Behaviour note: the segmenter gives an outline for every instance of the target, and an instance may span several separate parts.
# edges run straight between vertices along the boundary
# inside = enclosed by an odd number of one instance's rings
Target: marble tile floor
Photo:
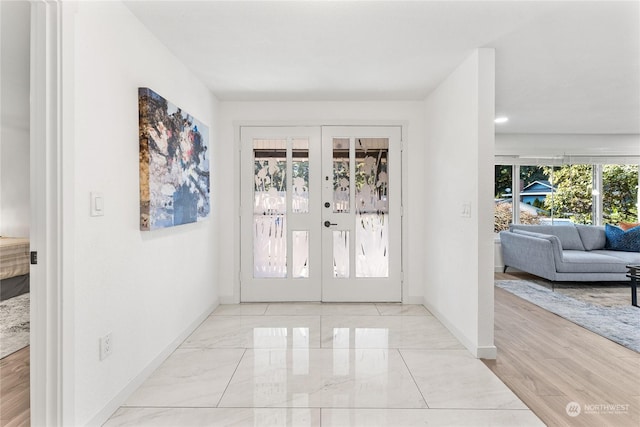
[[[110,418],[104,426],[422,426],[540,426],[544,425],[480,360],[475,359],[423,306],[394,304],[277,303],[273,304],[220,305]]]

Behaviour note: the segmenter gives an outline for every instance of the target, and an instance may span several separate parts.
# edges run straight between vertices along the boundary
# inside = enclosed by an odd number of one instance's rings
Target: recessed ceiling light
[[[496,124],[500,124],[508,122],[508,117],[504,116],[500,116],[502,117],[496,117],[494,121]]]

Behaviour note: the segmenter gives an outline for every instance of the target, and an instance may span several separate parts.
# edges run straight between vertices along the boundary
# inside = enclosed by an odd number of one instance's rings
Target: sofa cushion
[[[596,250],[600,250],[605,248],[606,241],[605,228],[601,226],[583,225],[579,224],[575,226],[578,232],[584,247],[586,251]]]
[[[627,272],[626,264],[619,258],[596,252],[565,250],[563,253],[563,261],[555,266],[558,272],[567,273],[623,273]]]
[[[627,252],[623,251],[603,250],[597,250],[592,252],[613,257],[618,259],[626,265],[635,264],[640,264],[640,252]]]
[[[625,231],[618,227],[607,224],[605,226],[606,242],[605,249],[608,249],[617,251],[640,252],[640,227],[635,227]]]
[[[574,225],[564,225],[560,226],[544,225],[532,225],[513,224],[509,227],[513,231],[517,229],[538,233],[553,235],[558,237],[564,250],[580,250],[584,251],[585,249],[577,229]]]

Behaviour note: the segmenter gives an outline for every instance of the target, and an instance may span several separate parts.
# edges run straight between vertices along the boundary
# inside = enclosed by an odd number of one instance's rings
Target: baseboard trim
[[[407,296],[403,302],[403,304],[410,304],[423,305],[424,299],[422,296]]]
[[[410,304],[423,305],[424,300],[422,296],[408,296],[403,299],[402,304]],[[241,303],[233,296],[219,296],[219,304],[236,304]]]
[[[454,336],[474,357],[482,359],[496,359],[497,355],[497,348],[494,346],[478,346],[469,341],[467,337],[440,312],[427,302],[426,298],[423,299],[423,304],[427,310],[443,324]]]
[[[219,303],[222,304],[237,304],[241,301],[237,301],[235,297],[233,296],[220,296],[219,299]]]
[[[182,343],[207,318],[219,305],[219,301],[217,300],[200,315],[175,339],[162,351],[110,401],[105,406],[101,411],[99,411],[87,425],[90,426],[102,426],[126,401],[142,384]]]
[[[497,359],[497,347],[495,346],[481,346],[477,348],[477,352],[476,357],[480,359],[493,360]]]

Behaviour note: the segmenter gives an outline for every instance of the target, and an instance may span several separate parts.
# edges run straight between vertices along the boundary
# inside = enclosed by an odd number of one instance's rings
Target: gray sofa
[[[626,252],[605,249],[606,239],[604,227],[581,225],[564,225],[560,226],[542,225],[511,225],[509,230],[500,232],[501,247],[505,271],[510,267],[553,281],[585,281],[589,282],[610,281],[630,281],[626,276],[628,270],[626,266],[630,264],[640,264],[640,252]]]

